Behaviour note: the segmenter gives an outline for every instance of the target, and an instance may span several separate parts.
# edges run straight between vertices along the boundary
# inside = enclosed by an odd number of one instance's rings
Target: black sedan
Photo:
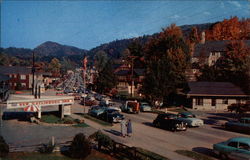
[[[159,127],[157,128],[162,128],[167,129],[173,131],[186,131],[187,129],[187,123],[184,122],[180,120],[178,120],[176,115],[174,114],[167,113],[163,114],[159,114],[155,120],[153,122],[154,126]]]
[[[109,108],[105,110],[104,113],[100,115],[100,118],[108,122],[112,123],[116,123],[120,122],[125,118],[124,115],[120,114],[119,111],[118,111],[115,109],[109,109]]]

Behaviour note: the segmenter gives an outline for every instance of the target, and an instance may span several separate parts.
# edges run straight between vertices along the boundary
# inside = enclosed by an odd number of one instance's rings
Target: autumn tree
[[[221,22],[219,22],[215,24],[208,30],[206,30],[206,39],[209,40],[245,40],[250,38],[250,19],[245,19],[239,20],[238,17],[233,17],[229,19],[225,19]]]
[[[158,101],[162,102],[166,97],[172,93],[176,93],[178,88],[180,88],[185,82],[185,70],[188,64],[189,60],[189,49],[184,41],[181,29],[173,24],[161,32],[158,37],[152,39],[146,44],[144,52],[145,52],[145,60],[147,68],[145,79],[144,79],[142,91],[152,102]]]
[[[48,69],[48,71],[52,72],[52,75],[57,76],[61,75],[60,74],[61,65],[58,59],[57,58],[53,58],[49,64]]]
[[[207,81],[226,81],[234,83],[236,85],[240,86],[245,92],[249,93],[250,89],[250,83],[249,85],[250,79],[250,50],[248,46],[243,42],[245,41],[231,41],[227,46],[227,50],[223,56],[217,60],[216,64],[215,65],[210,67],[206,66],[201,70],[202,74],[198,79],[200,80]],[[213,76],[213,78],[210,77]]]

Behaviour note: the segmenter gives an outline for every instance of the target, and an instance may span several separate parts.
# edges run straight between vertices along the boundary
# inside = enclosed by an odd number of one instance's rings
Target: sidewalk
[[[89,125],[97,130],[101,130],[101,131],[109,136],[114,140],[117,142],[122,143],[124,144],[132,147],[133,146],[140,147],[147,150],[151,151],[166,157],[172,160],[192,160],[191,158],[178,154],[170,150],[165,150],[161,147],[161,143],[156,146],[149,145],[149,143],[145,143],[145,141],[140,141],[143,139],[144,139],[142,136],[134,134],[133,135],[131,138],[125,137],[127,138],[123,138],[118,135],[117,135],[120,131],[119,129],[120,125],[112,126],[103,126],[97,123],[83,117],[79,115],[73,114],[72,115],[73,118],[82,119]],[[145,140],[146,139],[150,139],[150,137],[145,137]]]

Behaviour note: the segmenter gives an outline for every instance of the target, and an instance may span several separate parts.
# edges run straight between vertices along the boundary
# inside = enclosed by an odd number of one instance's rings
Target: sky
[[[119,39],[129,38],[152,34],[157,32],[173,23],[178,25],[197,24],[220,21],[230,18],[232,16],[237,16],[240,18],[250,18],[250,1],[244,0],[235,1],[227,0],[144,0],[109,0],[105,1],[99,0],[66,0],[62,1],[50,0],[45,1],[39,0],[21,0],[17,1],[11,0],[1,0],[1,38],[0,45],[5,48],[10,47],[34,48],[47,41],[51,41],[66,45],[69,45],[84,49],[90,49],[104,43]]]

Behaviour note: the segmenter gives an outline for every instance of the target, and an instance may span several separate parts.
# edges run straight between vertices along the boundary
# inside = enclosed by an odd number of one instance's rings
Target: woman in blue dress
[[[130,119],[129,119],[127,123],[127,135],[130,137],[132,134],[132,123]]]

